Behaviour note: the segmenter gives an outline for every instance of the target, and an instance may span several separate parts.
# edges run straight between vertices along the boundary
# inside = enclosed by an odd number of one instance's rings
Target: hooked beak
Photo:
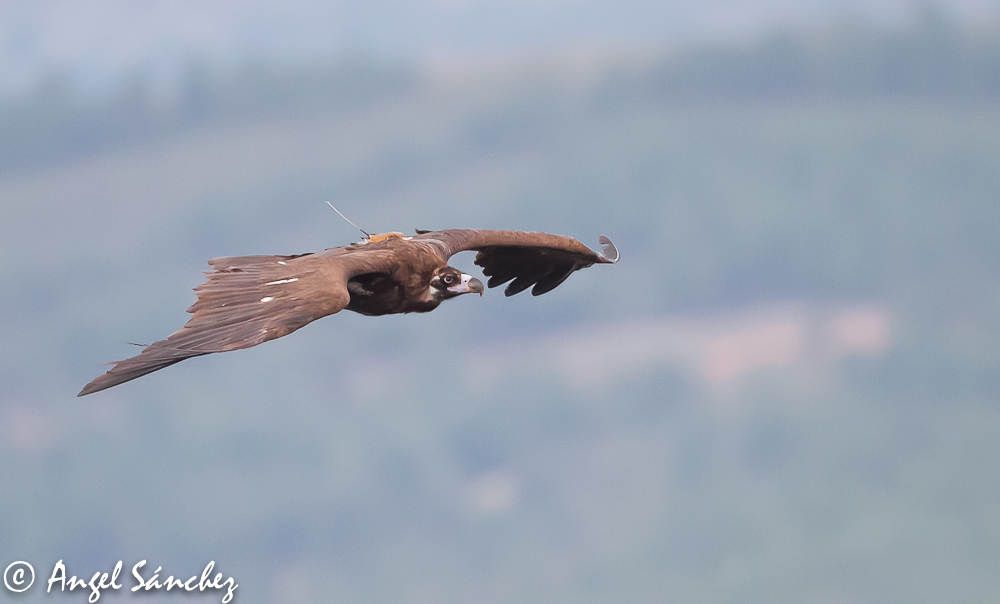
[[[461,281],[458,285],[448,288],[446,290],[454,294],[477,293],[482,297],[484,290],[484,285],[480,280],[467,274],[462,274]]]

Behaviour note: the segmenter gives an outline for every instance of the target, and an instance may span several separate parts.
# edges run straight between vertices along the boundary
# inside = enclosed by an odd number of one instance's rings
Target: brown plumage
[[[600,237],[604,254],[594,252],[572,237],[533,232],[455,229],[438,231],[419,231],[411,238],[395,233],[374,236],[359,243],[296,256],[251,256],[210,259],[206,282],[196,288],[198,299],[188,310],[192,317],[179,331],[144,348],[139,355],[116,363],[112,369],[87,384],[78,396],[100,391],[196,356],[246,348],[289,334],[312,321],[345,309],[372,316],[412,312],[429,312],[444,300],[466,293],[483,293],[483,283],[447,265],[449,257],[464,250],[478,251],[475,263],[482,267],[490,288],[510,282],[505,291],[507,297],[531,288],[533,296],[549,292],[563,282],[572,272],[599,263],[615,263],[619,252],[607,238]]]

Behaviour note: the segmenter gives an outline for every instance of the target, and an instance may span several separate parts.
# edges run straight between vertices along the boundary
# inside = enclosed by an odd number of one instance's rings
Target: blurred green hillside
[[[237,601],[511,602],[987,602],[998,593],[1000,466],[1000,80],[1000,37],[930,18],[912,30],[886,31],[857,26],[671,51],[657,56],[557,59],[475,68],[432,69],[353,58],[327,65],[257,65],[229,74],[194,64],[177,90],[155,90],[139,75],[107,98],[84,100],[57,80],[28,97],[0,101],[0,282],[4,283],[0,368],[0,550],[47,573],[58,558],[81,576],[143,559],[179,575],[197,574],[209,559],[240,583]],[[359,235],[325,207],[327,199],[370,232],[455,227],[529,229],[574,235],[591,246],[604,233],[623,251],[620,265],[587,269],[545,297],[458,299],[425,316],[366,318],[345,312],[260,348],[190,361],[98,395],[76,400],[75,393],[108,362],[179,328],[209,256],[312,251],[350,242]],[[469,254],[454,263],[475,271]]]

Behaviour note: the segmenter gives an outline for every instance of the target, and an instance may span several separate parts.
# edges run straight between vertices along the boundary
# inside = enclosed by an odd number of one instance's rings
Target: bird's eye
[[[452,274],[447,274],[442,277],[442,281],[447,285],[452,285],[455,281],[455,276]]]

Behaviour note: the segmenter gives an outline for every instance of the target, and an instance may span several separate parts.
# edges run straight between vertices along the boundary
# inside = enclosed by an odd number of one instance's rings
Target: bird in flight
[[[94,393],[197,356],[252,347],[286,335],[315,320],[346,309],[370,316],[431,311],[443,301],[468,293],[484,293],[483,282],[448,265],[451,256],[462,251],[477,251],[475,263],[482,268],[490,289],[508,282],[504,295],[511,296],[530,288],[533,295],[548,293],[575,271],[596,264],[617,262],[620,254],[612,242],[601,235],[602,253],[595,252],[572,237],[525,231],[452,229],[436,231],[417,230],[413,237],[397,232],[368,236],[360,242],[315,253],[286,256],[244,256],[211,259],[206,282],[196,288],[197,300],[187,311],[193,315],[180,330],[144,348],[138,355],[115,363],[111,369],[85,386],[78,396]]]

